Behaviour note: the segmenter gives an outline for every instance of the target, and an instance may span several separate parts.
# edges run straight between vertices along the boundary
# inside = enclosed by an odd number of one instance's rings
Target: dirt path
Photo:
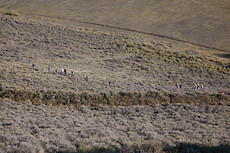
[[[121,147],[121,145],[126,145],[139,144],[156,141],[165,143],[171,146],[180,143],[189,143],[216,146],[220,144],[230,144],[230,133],[229,129],[230,123],[230,105],[208,105],[202,104],[198,105],[176,104],[171,104],[157,105],[153,107],[147,106],[113,107],[101,106],[93,109],[83,106],[77,110],[72,108],[61,108],[42,106],[34,106],[28,101],[23,104],[15,103],[8,100],[0,100],[0,153],[17,151],[34,152],[43,151],[47,152],[64,151],[77,151],[80,146],[88,146]]]

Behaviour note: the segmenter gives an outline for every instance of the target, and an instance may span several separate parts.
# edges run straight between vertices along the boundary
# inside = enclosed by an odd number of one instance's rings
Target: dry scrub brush
[[[0,79],[4,84],[8,88],[14,87],[23,90],[43,90],[56,91],[61,90],[79,93],[85,92],[96,93],[100,94],[102,92],[110,93],[127,92],[146,92],[150,91],[157,92],[170,92],[175,93],[194,92],[193,87],[195,83],[201,83],[205,84],[205,92],[210,93],[216,93],[229,90],[230,79],[229,76],[229,69],[224,65],[227,64],[219,61],[215,61],[198,54],[194,54],[194,51],[182,50],[174,50],[171,44],[159,42],[154,42],[150,40],[118,33],[109,33],[97,31],[93,29],[87,29],[31,20],[26,20],[18,18],[1,17],[1,41],[0,58],[1,60]],[[67,75],[57,75],[54,71],[63,68],[67,68]],[[177,81],[183,84],[183,89],[178,91],[175,86]],[[90,78],[89,82],[84,81],[87,74]],[[52,73],[48,73],[49,65],[52,69]],[[75,76],[71,77],[71,71],[75,71]],[[35,69],[32,68],[32,64],[35,64]],[[149,88],[151,84],[154,88]]]

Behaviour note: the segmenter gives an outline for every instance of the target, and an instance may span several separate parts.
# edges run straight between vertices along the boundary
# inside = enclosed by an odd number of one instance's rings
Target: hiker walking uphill
[[[64,69],[64,73],[66,76],[67,72],[66,69]]]
[[[204,90],[204,86],[205,85],[201,84],[201,90]]]
[[[197,89],[201,88],[200,87],[199,83],[198,85],[197,83]]]
[[[88,74],[85,79],[86,81],[90,81],[89,80]]]
[[[176,85],[179,90],[179,83],[176,84]]]
[[[177,83],[176,85],[177,89],[181,89],[182,88],[182,84]]]
[[[195,83],[195,90],[200,90],[198,89],[204,90],[204,85],[202,83],[201,85],[197,83],[196,85]]]
[[[153,87],[151,83],[150,85],[150,89],[153,89]]]

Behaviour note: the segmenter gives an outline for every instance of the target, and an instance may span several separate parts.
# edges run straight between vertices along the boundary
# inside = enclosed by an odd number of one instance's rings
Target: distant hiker
[[[180,84],[180,88],[182,88],[182,84]]]
[[[198,85],[197,83],[197,89],[201,88],[200,87],[199,83]]]
[[[58,74],[58,70],[57,68],[55,72]]]
[[[179,90],[179,83],[176,84],[176,85]]]
[[[111,85],[111,81],[109,77],[108,81],[109,85]]]
[[[85,79],[87,82],[89,79],[88,74]]]
[[[51,72],[51,67],[48,67],[48,71]]]
[[[153,87],[150,83],[150,89],[154,88]]]
[[[73,71],[71,72],[72,76],[74,76],[74,72]]]
[[[63,76],[64,72],[64,69],[61,69],[61,73]]]
[[[204,86],[205,85],[201,84],[201,90],[204,90]]]
[[[195,84],[195,91],[197,88],[197,84]]]
[[[32,66],[34,69],[35,65],[35,64],[33,64]]]
[[[67,72],[66,69],[64,69],[64,73],[66,76]]]

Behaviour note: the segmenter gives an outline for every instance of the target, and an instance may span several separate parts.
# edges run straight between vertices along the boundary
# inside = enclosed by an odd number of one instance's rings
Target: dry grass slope
[[[66,107],[51,107],[43,105],[32,105],[30,101],[25,101],[21,104],[5,99],[0,99],[0,153],[11,152],[29,152],[33,153],[42,152],[81,152],[118,152],[142,152],[146,153],[157,152],[182,152],[228,153],[230,144],[230,133],[229,129],[230,105],[218,105],[196,104],[195,105],[178,103],[172,104],[160,104],[153,106],[127,106],[112,107],[100,105],[94,108],[90,108],[86,106],[82,106],[77,109]]]
[[[42,15],[73,20],[81,22],[96,23],[104,25],[109,25],[122,28],[131,29],[163,36],[186,41],[193,43],[229,51],[230,33],[229,25],[230,21],[229,15],[230,13],[230,2],[227,0],[166,0],[163,1],[159,0],[97,0],[77,0],[79,1],[71,0],[49,0],[45,1],[33,0],[13,0],[15,1],[2,0],[0,3],[0,7],[3,12],[9,9],[14,9],[29,16],[32,14]]]
[[[31,20],[1,16],[0,43],[0,57],[1,61],[0,78],[1,84],[6,88],[30,91],[61,91],[79,93],[85,92],[94,93],[140,92],[146,92],[150,91],[154,92],[187,93],[194,93],[194,83],[203,83],[205,86],[205,93],[217,93],[219,92],[228,93],[230,88],[230,69],[223,62],[210,59],[199,54],[192,50],[175,50],[172,44],[161,42],[155,42],[138,37],[129,36],[125,34],[101,32],[93,29],[87,29]],[[60,69],[63,68],[67,69],[67,75],[60,75],[55,73],[55,69]],[[179,90],[175,87],[176,82],[183,84],[183,88]],[[70,71],[75,71],[75,76],[71,76]],[[89,76],[89,81],[84,80],[87,75]],[[49,65],[52,70],[49,74],[48,70]],[[31,64],[35,64],[34,69]]]
[[[62,25],[43,21],[31,20],[14,16],[10,15],[0,15],[0,152],[41,152],[129,152],[199,152],[228,153],[230,143],[229,120],[230,71],[228,63],[199,54],[196,50],[178,49],[172,44],[120,33],[104,32],[93,29]],[[205,90],[194,90],[194,83],[201,83],[205,84]],[[55,73],[55,69],[67,68],[67,75],[62,75]],[[176,89],[176,81],[183,84],[182,89]],[[12,1],[11,8],[19,6],[16,0]],[[9,7],[8,2],[1,7]],[[74,76],[70,75],[72,71],[76,72]],[[52,4],[53,0],[45,2]],[[48,72],[48,67],[51,67],[51,72]],[[89,75],[89,80],[84,79]],[[20,1],[22,5],[26,1]],[[31,4],[37,1],[33,0]]]

